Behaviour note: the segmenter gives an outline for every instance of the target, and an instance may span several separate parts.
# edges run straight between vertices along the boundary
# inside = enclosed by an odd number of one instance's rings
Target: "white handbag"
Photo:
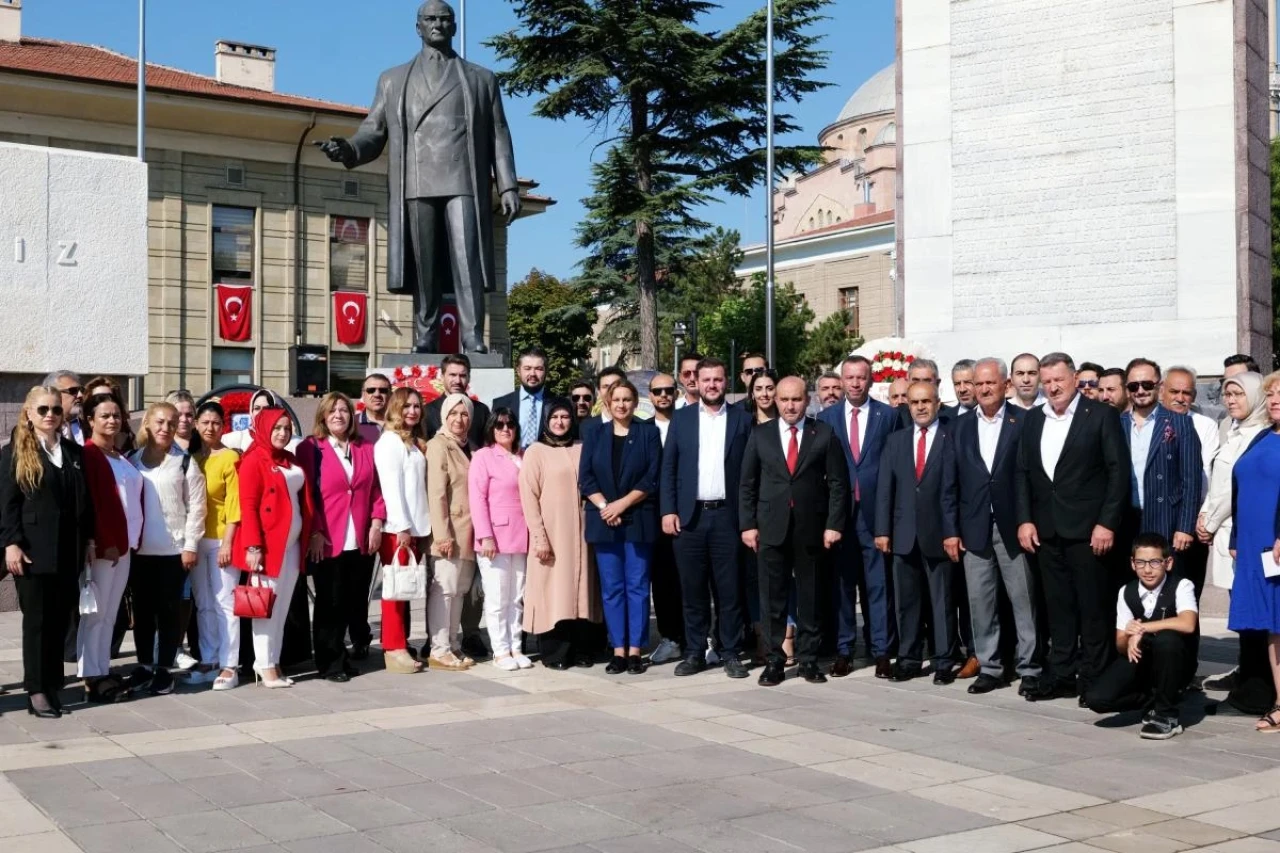
[[[401,546],[396,549],[391,562],[382,564],[380,554],[375,563],[374,578],[381,577],[382,582],[382,599],[390,601],[411,601],[426,599],[428,580],[427,559],[425,555],[418,557],[409,547]],[[409,562],[400,562],[402,553]]]
[[[91,569],[87,564],[80,577],[79,604],[79,613],[84,616],[98,613],[98,601],[96,585],[92,579]]]

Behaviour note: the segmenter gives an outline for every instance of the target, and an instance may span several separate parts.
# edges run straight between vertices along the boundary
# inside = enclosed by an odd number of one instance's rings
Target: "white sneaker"
[[[529,669],[533,667],[533,661],[522,653],[514,653],[514,659],[520,669]]]
[[[664,638],[652,652],[650,655],[650,662],[653,664],[661,664],[681,659],[682,656],[680,646],[669,639]]]
[[[517,671],[520,667],[515,658],[509,655],[505,655],[500,657],[494,657],[493,665],[501,670],[509,672]]]
[[[188,654],[184,651],[179,651],[176,656],[175,661],[175,667],[180,670],[187,671],[191,669],[200,662]]]
[[[708,647],[705,655],[705,659],[708,666],[716,666],[720,665],[722,661],[721,657],[709,640],[708,641]]]

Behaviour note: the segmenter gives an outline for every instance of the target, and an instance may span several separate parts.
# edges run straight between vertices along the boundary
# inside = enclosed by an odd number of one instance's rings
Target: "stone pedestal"
[[[397,367],[406,367],[414,365],[431,365],[440,366],[446,354],[428,353],[410,353],[396,354],[384,353],[381,358],[381,367],[385,369],[393,369]],[[504,368],[504,359],[500,353],[488,353],[482,354],[472,353],[467,355],[473,369],[488,368]]]
[[[470,391],[474,396],[487,404],[491,404],[494,398],[511,392],[515,387],[515,376],[512,368],[504,366],[502,354],[490,353],[486,354],[467,354],[472,366]],[[383,354],[381,367],[369,373],[380,372],[388,376],[398,367],[407,368],[417,365],[438,367],[445,356],[441,354]]]

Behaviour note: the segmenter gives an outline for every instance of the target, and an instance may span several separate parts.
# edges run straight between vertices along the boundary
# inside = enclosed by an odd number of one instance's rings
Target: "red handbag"
[[[249,584],[236,587],[234,591],[234,613],[235,617],[260,619],[271,618],[277,595],[271,587],[261,585],[259,573],[252,573],[250,579]]]

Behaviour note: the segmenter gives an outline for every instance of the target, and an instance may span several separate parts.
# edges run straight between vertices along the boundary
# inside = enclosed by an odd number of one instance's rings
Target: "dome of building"
[[[891,145],[896,143],[896,122],[889,122],[877,133],[872,142],[872,146],[884,145],[887,144]]]
[[[835,122],[839,123],[856,117],[894,111],[896,107],[896,66],[891,64],[874,75],[855,91],[846,103]]]

